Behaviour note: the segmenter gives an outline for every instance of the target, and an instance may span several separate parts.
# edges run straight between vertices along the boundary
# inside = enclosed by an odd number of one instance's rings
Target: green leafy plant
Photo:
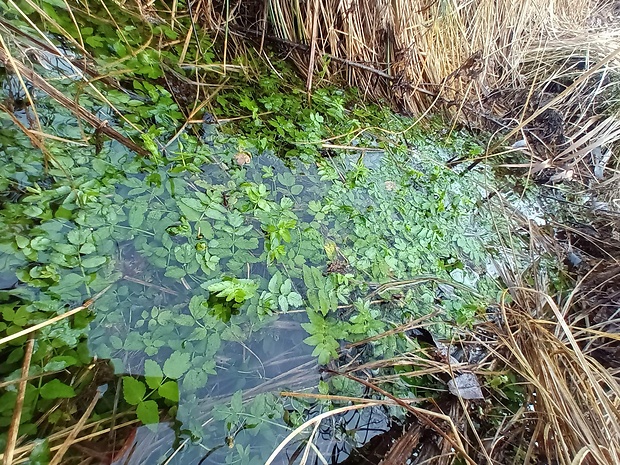
[[[258,286],[253,280],[233,278],[226,278],[219,282],[213,283],[206,286],[209,291],[215,293],[217,297],[225,298],[227,302],[229,301],[233,301],[237,303],[241,303],[252,298],[256,293]]]
[[[123,118],[107,118],[115,128],[142,144],[152,156],[140,158],[78,122],[70,112],[43,94],[36,99],[42,130],[55,136],[46,141],[47,159],[6,113],[0,113],[0,151],[4,164],[0,179],[0,284],[0,338],[60,314],[105,290],[92,308],[38,332],[25,403],[27,415],[19,432],[32,439],[38,430],[55,432],[75,421],[73,407],[89,384],[76,382],[94,357],[108,360],[121,378],[123,406],[146,424],[157,423],[162,413],[176,417],[176,431],[208,444],[221,435],[221,426],[204,427],[198,416],[208,416],[203,399],[218,385],[235,387],[231,405],[215,407],[213,418],[226,426],[229,435],[239,429],[230,452],[222,462],[255,460],[249,436],[260,433],[269,445],[278,441],[273,424],[303,422],[304,409],[286,415],[280,399],[266,394],[250,399],[243,391],[255,370],[251,362],[267,360],[303,338],[321,365],[338,356],[341,343],[373,337],[438,305],[444,310],[443,318],[465,324],[473,320],[482,295],[493,295],[497,287],[483,272],[494,234],[493,226],[477,208],[482,186],[493,180],[483,169],[461,174],[441,167],[448,148],[410,128],[412,122],[379,107],[360,103],[353,92],[330,88],[316,89],[309,105],[304,88],[285,63],[273,63],[286,80],[266,70],[252,83],[230,76],[211,102],[213,115],[203,113],[204,125],[186,125],[182,92],[171,91],[171,80],[194,81],[197,77],[178,65],[178,56],[208,64],[216,62],[217,48],[207,38],[187,36],[192,45],[186,48],[168,24],[140,24],[132,15],[118,14],[117,26],[79,14],[85,44],[103,73],[110,72],[117,78],[114,88],[97,79],[88,87],[35,64],[36,68],[89,111],[101,115],[123,114]],[[0,347],[0,374],[10,380],[20,377],[24,337]],[[373,357],[389,356],[407,348],[403,340],[389,335],[371,343]],[[11,419],[15,391],[2,387],[0,397],[0,441]],[[72,20],[59,6],[44,2],[42,7],[62,29],[78,35]],[[359,158],[346,150],[322,148],[326,139],[338,144],[372,148]],[[354,393],[358,387],[339,379],[321,386],[322,391]],[[473,153],[480,149],[462,133],[454,132],[453,147]],[[399,287],[416,276],[432,276],[456,285],[440,288],[431,280]],[[272,323],[284,313],[293,331],[274,331]],[[162,46],[158,51],[143,42],[152,35]],[[0,88],[1,101],[12,99],[7,85]],[[249,163],[238,164],[239,151],[251,154]],[[101,405],[112,405],[116,394],[112,388]],[[20,28],[25,23],[11,12],[8,19]],[[97,414],[103,422],[112,414],[101,409]],[[53,402],[63,406],[47,415]],[[228,123],[211,125],[211,117]],[[64,32],[54,26],[50,37]]]
[[[325,319],[321,314],[310,309],[308,312],[309,323],[302,323],[302,327],[311,335],[303,341],[307,344],[315,347],[313,355],[317,357],[320,364],[326,364],[332,359],[338,357],[338,350],[340,346],[339,340],[345,339],[348,334],[347,325],[334,319]]]

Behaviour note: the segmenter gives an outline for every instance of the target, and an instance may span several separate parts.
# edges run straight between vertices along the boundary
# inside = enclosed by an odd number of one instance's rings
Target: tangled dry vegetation
[[[232,54],[251,39],[261,51],[266,43],[274,44],[295,61],[298,67],[307,77],[308,91],[319,81],[343,81],[360,88],[370,97],[389,100],[399,110],[418,115],[442,109],[453,121],[492,131],[503,131],[504,136],[495,140],[490,154],[496,153],[506,141],[531,154],[531,172],[555,180],[579,177],[584,183],[605,181],[613,176],[616,165],[612,155],[620,135],[620,107],[618,103],[618,70],[620,63],[620,6],[616,0],[499,0],[481,0],[461,2],[451,0],[381,1],[313,0],[305,2],[283,0],[227,1],[201,0],[193,12],[198,22],[221,34]]]
[[[359,451],[340,464],[347,465],[374,463],[383,465],[412,464],[580,464],[620,464],[620,386],[616,362],[604,349],[618,348],[618,318],[614,317],[602,323],[585,326],[583,320],[609,310],[610,304],[618,308],[617,287],[615,301],[607,300],[598,307],[583,309],[583,300],[593,301],[588,295],[597,285],[589,278],[583,279],[569,295],[550,295],[541,290],[546,286],[544,274],[531,270],[521,275],[503,272],[509,288],[498,306],[490,310],[488,320],[442,348],[441,343],[426,345],[420,350],[395,359],[369,363],[361,366],[342,365],[337,373],[359,382],[384,397],[383,401],[359,399],[351,405],[333,410],[311,419],[295,431],[274,451],[273,460],[307,429],[316,428],[327,418],[355,410],[383,405],[399,405],[409,413],[404,423],[375,437]],[[444,382],[466,373],[474,374],[480,380],[486,380],[481,392],[483,399],[469,400],[446,392],[430,402],[413,398],[396,398],[380,387],[399,380],[400,374],[366,378],[362,373],[407,365],[416,366],[413,377],[429,376]],[[514,398],[506,391],[507,385],[493,385],[504,375],[516,376],[516,386],[520,386],[518,408],[511,416],[506,408]],[[427,318],[405,328],[409,334],[421,334],[430,323]],[[305,457],[312,448],[319,455],[318,447],[312,444],[314,432],[305,443]],[[300,394],[284,393],[290,397]]]

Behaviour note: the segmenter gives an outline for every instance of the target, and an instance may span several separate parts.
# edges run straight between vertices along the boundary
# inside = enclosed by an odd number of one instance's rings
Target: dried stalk
[[[33,353],[34,339],[32,335],[31,335],[26,344],[26,348],[22,368],[21,376],[19,382],[14,410],[11,423],[7,437],[7,445],[4,454],[4,465],[12,465],[19,428],[23,406],[31,358]]]

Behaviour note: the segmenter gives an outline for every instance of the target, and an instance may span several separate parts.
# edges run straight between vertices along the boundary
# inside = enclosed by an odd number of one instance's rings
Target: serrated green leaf
[[[280,288],[280,293],[284,295],[288,295],[291,291],[292,287],[292,283],[291,279],[286,279]]]
[[[207,373],[202,370],[192,369],[187,372],[184,378],[182,384],[184,391],[194,391],[205,386],[207,382],[208,378]]]
[[[204,211],[204,216],[205,216],[212,219],[222,221],[226,221],[226,219],[225,215],[221,212],[212,207],[208,208]]]
[[[179,402],[179,392],[178,385],[176,381],[168,381],[161,385],[158,389],[159,395],[165,398],[174,402]]]
[[[207,331],[206,328],[202,327],[195,327],[192,332],[187,338],[188,341],[199,341],[205,339],[207,335]]]
[[[250,238],[246,239],[246,238],[239,237],[235,240],[234,244],[237,248],[245,250],[253,250],[257,248],[259,244],[258,239],[256,238]]]
[[[236,413],[240,413],[243,411],[243,407],[242,390],[237,390],[233,395],[231,399],[231,410]]]
[[[137,407],[136,412],[138,418],[142,423],[146,425],[151,424],[155,424],[159,422],[159,414],[158,407],[156,402],[152,400],[148,400],[139,403]]]
[[[196,250],[189,243],[185,243],[185,244],[175,247],[174,252],[175,257],[178,262],[183,264],[187,264],[195,259],[195,254]]]
[[[194,326],[196,322],[195,318],[190,315],[184,314],[178,314],[174,319],[175,323],[180,326]]]
[[[126,376],[123,379],[123,395],[127,403],[131,405],[137,405],[141,402],[144,397],[146,393],[146,388],[145,384],[138,380],[132,377]]]
[[[291,293],[287,295],[287,299],[290,306],[295,308],[300,307],[303,305],[303,300],[301,296],[301,295],[296,292],[291,292]]]
[[[208,307],[205,305],[206,301],[204,297],[200,295],[197,295],[192,297],[189,304],[189,308],[190,312],[195,319],[201,319],[205,317],[208,313]]]
[[[145,380],[150,389],[156,389],[160,385],[163,378],[163,373],[159,365],[156,361],[150,359],[145,361],[144,366],[145,376]]]
[[[277,294],[280,286],[281,274],[279,271],[273,275],[268,284],[268,290],[273,294]]]
[[[190,354],[181,352],[174,352],[168,359],[164,364],[163,369],[163,373],[169,378],[174,379],[178,379],[185,373],[189,370],[191,366],[190,359]]]

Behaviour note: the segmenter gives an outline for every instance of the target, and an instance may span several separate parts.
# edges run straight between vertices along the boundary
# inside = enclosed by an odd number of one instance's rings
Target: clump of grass
[[[504,280],[511,285],[488,319],[467,333],[462,333],[443,347],[457,347],[465,353],[484,353],[476,360],[457,361],[452,357],[437,357],[441,343],[394,359],[341,367],[338,373],[361,383],[385,399],[386,404],[401,406],[408,416],[400,435],[385,455],[385,463],[435,463],[445,465],[461,463],[482,464],[620,464],[620,382],[614,371],[597,360],[589,349],[591,343],[603,339],[619,340],[618,336],[599,328],[584,328],[582,307],[578,303],[582,283],[568,295],[546,293],[545,274],[533,269],[529,273],[515,274],[504,270]],[[474,373],[480,382],[485,400],[472,401],[444,392],[432,398],[397,398],[387,392],[385,386],[397,385],[404,373],[407,378],[430,377],[443,382],[463,371]],[[289,442],[302,440],[305,444],[305,457],[314,452],[318,457],[327,453],[318,443],[312,444],[316,433],[306,434],[311,426],[319,429],[320,422],[349,409],[370,408],[377,403],[376,397],[357,399],[315,395],[318,400],[331,400],[349,405],[314,418],[292,433],[275,451],[272,459],[284,450]],[[428,327],[428,321],[424,318],[413,325],[417,329]],[[295,397],[309,397],[307,393],[283,393]],[[371,371],[382,373],[371,378],[364,376]],[[407,365],[416,367],[414,371],[402,370]],[[398,329],[409,332],[412,324]],[[388,461],[395,455],[400,462]]]
[[[285,0],[259,1],[233,3],[202,2],[195,16],[223,36],[228,48],[253,39],[260,49],[268,42],[283,50],[306,76],[308,91],[325,80],[345,82],[361,89],[366,96],[391,101],[398,110],[419,115],[434,109],[444,111],[452,120],[487,128],[509,130],[510,138],[523,138],[530,153],[538,163],[546,162],[562,180],[573,177],[578,166],[586,177],[598,166],[598,171],[607,169],[605,153],[613,151],[620,134],[620,115],[609,93],[617,86],[620,61],[618,43],[620,32],[613,1],[523,0],[479,0],[470,2],[397,0],[392,2],[365,0],[353,3],[341,0],[315,0],[304,2]],[[501,147],[507,140],[502,137],[493,148]]]
[[[618,407],[620,400],[620,385],[614,376],[594,358],[585,354],[582,349],[583,340],[579,341],[574,334],[583,330],[567,325],[565,317],[570,310],[570,297],[563,306],[540,290],[524,288],[512,288],[511,293],[514,303],[501,305],[502,324],[494,331],[499,344],[493,351],[506,366],[523,380],[528,399],[527,407],[511,420],[510,428],[521,423],[522,437],[528,446],[522,463],[540,463],[542,457],[563,464],[580,463],[613,464],[620,463],[620,414]]]

